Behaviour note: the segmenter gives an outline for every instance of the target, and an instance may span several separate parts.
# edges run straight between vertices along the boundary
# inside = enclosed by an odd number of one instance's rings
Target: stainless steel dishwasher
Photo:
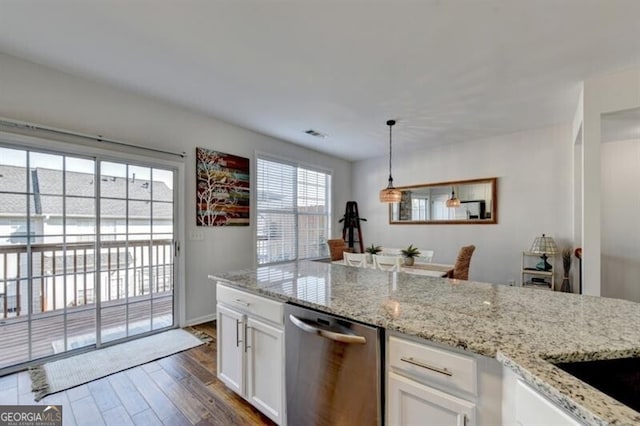
[[[313,310],[287,304],[285,308],[286,376],[286,394],[287,422],[289,426],[328,425],[335,426],[382,425],[382,420],[381,329],[351,322]]]

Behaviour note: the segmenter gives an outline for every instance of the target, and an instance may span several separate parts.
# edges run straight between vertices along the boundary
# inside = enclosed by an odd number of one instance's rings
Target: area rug
[[[205,343],[203,340],[186,331],[180,329],[176,329],[89,352],[30,368],[29,372],[31,377],[34,399],[38,401],[47,395],[71,388],[136,366],[192,348]]]

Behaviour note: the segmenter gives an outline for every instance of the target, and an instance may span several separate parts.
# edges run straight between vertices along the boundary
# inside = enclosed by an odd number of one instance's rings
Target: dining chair
[[[373,268],[386,271],[400,271],[401,269],[402,260],[401,256],[374,255],[373,256]]]
[[[343,260],[343,253],[346,251],[350,251],[349,247],[347,246],[345,240],[341,239],[330,239],[326,241],[328,245],[330,254],[330,260],[332,261]]]
[[[468,280],[470,263],[473,252],[474,254],[475,246],[470,244],[469,246],[463,246],[459,251],[458,256],[454,265],[453,276],[452,278],[462,280]]]
[[[382,250],[381,255],[388,256],[400,256],[402,255],[401,250],[400,248],[396,248],[382,247]]]
[[[345,264],[349,266],[360,267],[367,267],[367,262],[366,258],[365,253],[357,253],[343,252],[343,256]]]
[[[421,255],[417,257],[416,258],[416,262],[421,263],[431,263],[433,259],[434,255],[434,250],[424,250],[420,249],[419,252],[420,250]]]

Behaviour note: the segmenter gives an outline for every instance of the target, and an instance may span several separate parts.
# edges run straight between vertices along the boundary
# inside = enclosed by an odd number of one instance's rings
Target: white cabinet
[[[470,426],[475,424],[475,404],[394,373],[390,372],[388,376],[389,396],[389,426],[404,426],[441,425]]]
[[[225,385],[245,399],[278,424],[284,424],[284,351],[283,308],[282,303],[218,284],[217,289],[217,319],[218,323],[217,350],[218,377]]]
[[[217,307],[217,339],[218,343],[217,350],[217,361],[218,377],[222,381],[232,390],[240,395],[244,395],[244,344],[243,333],[245,322],[245,316],[239,312],[225,307],[219,304]]]
[[[577,426],[581,424],[578,420],[534,389],[527,384],[523,382],[521,378],[508,367],[504,367],[503,396],[502,410],[503,424],[522,426],[533,426],[556,425]]]
[[[502,367],[493,359],[469,354],[426,342],[407,339],[389,335],[387,349],[387,423],[391,426],[409,426],[413,425],[428,426],[468,426],[484,424],[501,424],[502,380]]]
[[[284,352],[283,348],[284,334],[283,330],[272,326],[260,320],[249,317],[247,321],[247,337],[248,346],[246,362],[247,380],[246,398],[256,407],[276,422],[280,419],[283,403],[283,368]]]

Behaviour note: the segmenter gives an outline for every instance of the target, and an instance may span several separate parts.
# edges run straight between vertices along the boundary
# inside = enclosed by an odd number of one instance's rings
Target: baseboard
[[[211,314],[187,320],[185,325],[187,326],[191,326],[204,323],[207,322],[215,321],[216,319],[216,314],[214,313],[212,314]]]

